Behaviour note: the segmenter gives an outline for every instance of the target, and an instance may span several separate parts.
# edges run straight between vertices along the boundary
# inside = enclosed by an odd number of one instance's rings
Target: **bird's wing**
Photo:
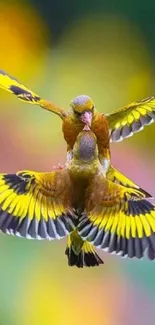
[[[86,197],[86,208],[78,228],[79,233],[83,239],[91,242],[95,247],[107,250],[111,253],[116,253],[123,256],[142,258],[145,254],[151,259],[155,259],[155,207],[149,202],[138,197],[135,190],[129,189],[106,180],[105,182],[101,176],[97,176],[88,189]]]
[[[19,99],[26,102],[31,104],[35,104],[40,106],[45,109],[50,111],[60,116],[61,119],[63,119],[66,115],[65,111],[64,111],[56,105],[53,103],[49,101],[43,99],[39,96],[30,90],[16,79],[13,77],[7,74],[5,71],[1,70],[0,71],[0,88],[1,88],[13,94]]]
[[[22,171],[15,174],[0,174],[0,229],[2,232],[23,237],[35,239],[59,239],[69,234],[74,228],[74,218],[75,218],[72,206],[73,190],[69,175],[66,170],[59,170],[59,171],[48,173],[40,173],[28,171]]]
[[[152,195],[147,192],[140,187],[132,181],[129,179],[119,171],[116,169],[111,165],[108,170],[106,175],[109,180],[113,182],[127,187],[132,188],[137,190],[137,194],[139,190],[140,199],[141,198],[153,198]]]
[[[116,142],[121,141],[125,138],[132,136],[133,134],[142,130],[145,126],[150,124],[154,122],[155,120],[155,96],[152,96],[147,98],[140,101],[134,102],[117,110],[110,114],[107,114],[106,117],[108,121],[109,125],[110,133],[110,141],[112,142]]]

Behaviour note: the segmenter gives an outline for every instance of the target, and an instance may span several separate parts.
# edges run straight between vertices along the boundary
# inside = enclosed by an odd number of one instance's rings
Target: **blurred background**
[[[101,0],[77,1],[50,0],[0,1],[0,68],[16,77],[42,97],[52,100],[67,110],[71,99],[80,94],[90,95],[95,102],[98,110],[102,112],[109,112],[133,101],[144,98],[155,93],[155,2],[150,0],[138,2],[134,0],[106,1]],[[64,253],[66,241],[50,242],[33,241],[0,235],[0,325],[64,325],[134,325],[155,324],[155,262],[135,261],[124,259],[99,252],[106,263],[98,268],[84,269],[69,268]],[[65,163],[66,149],[61,130],[61,121],[58,117],[35,106],[22,103],[9,94],[0,90],[0,137],[1,149],[0,172],[11,172],[24,169],[49,172],[56,163]],[[132,138],[111,146],[112,154],[112,163],[120,170],[146,190],[155,195],[155,125],[153,124]]]

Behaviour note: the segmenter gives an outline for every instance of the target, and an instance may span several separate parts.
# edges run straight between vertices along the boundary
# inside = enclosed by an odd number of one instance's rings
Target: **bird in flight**
[[[109,180],[134,188],[138,188],[140,187],[130,180],[110,164],[110,142],[114,142],[121,141],[126,138],[143,129],[145,125],[148,125],[155,121],[155,96],[149,97],[143,100],[132,103],[110,114],[99,113],[96,108],[94,103],[90,97],[85,95],[79,96],[71,101],[69,111],[67,112],[52,102],[41,98],[41,97],[30,90],[15,78],[10,76],[4,71],[0,69],[0,87],[8,91],[13,94],[19,99],[26,102],[40,106],[44,109],[52,112],[58,115],[62,120],[62,129],[67,145],[67,160],[69,161],[72,156],[72,150],[78,135],[82,130],[86,123],[97,137],[97,141],[99,152],[99,159],[103,167],[105,175]],[[143,190],[142,190],[147,197],[152,196]]]
[[[95,251],[95,247],[104,250],[108,250],[109,253],[116,253],[124,257],[126,256],[131,258],[135,257],[139,259],[146,255],[151,260],[155,259],[155,207],[145,199],[143,193],[138,189],[130,188],[114,183],[106,178],[104,172],[104,168],[99,159],[99,151],[97,141],[97,137],[90,129],[87,124],[78,135],[72,150],[72,156],[69,163],[64,168],[49,172],[41,173],[27,170],[18,172],[15,174],[0,174],[0,230],[4,233],[32,239],[42,239],[47,240],[60,239],[68,235],[67,247],[65,252],[67,256],[69,265],[78,267],[91,266],[96,266],[104,263]]]

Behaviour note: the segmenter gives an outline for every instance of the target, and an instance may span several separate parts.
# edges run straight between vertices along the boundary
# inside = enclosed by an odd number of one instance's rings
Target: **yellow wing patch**
[[[111,209],[110,207],[103,208],[99,215],[94,218],[93,212],[86,216],[82,218],[78,228],[79,233],[82,238],[90,242],[95,246],[104,250],[108,250],[109,253],[114,253],[121,255],[122,257],[127,256],[131,258],[133,257],[142,258],[146,253],[149,259],[155,259],[155,208],[152,204],[145,200],[138,201],[127,201],[127,210],[125,206],[119,204],[115,206],[115,209]]]
[[[52,112],[58,115],[62,119],[64,119],[67,115],[64,111],[64,110],[58,107],[58,106],[51,102],[43,99],[39,96],[30,90],[19,81],[15,78],[6,73],[5,71],[1,70],[0,71],[0,88],[1,88],[11,93],[16,96],[19,100],[33,104],[36,104],[47,110]]]
[[[40,100],[40,97],[18,81],[18,80],[13,77],[9,76],[5,71],[1,70],[0,71],[0,88],[1,88],[17,96],[20,100],[28,102],[26,101],[28,101],[35,104]]]
[[[142,258],[146,254],[151,259],[155,259],[155,207],[149,202],[139,196],[139,191],[116,184],[106,179],[100,175],[93,178],[85,194],[85,209],[78,226],[78,231],[83,240],[87,240],[95,246],[102,249],[107,250],[111,253],[114,252],[122,256]]]
[[[109,124],[110,134],[110,141],[112,142],[116,142],[121,141],[125,138],[132,136],[133,134],[142,130],[143,130],[144,126],[149,125],[155,121],[155,96],[152,96],[145,99],[130,104],[110,114],[106,115]]]
[[[71,232],[74,228],[74,215],[72,207],[72,188],[69,177],[66,171],[62,171],[47,173],[38,173],[25,171],[14,174],[0,174],[0,230],[7,233],[29,238],[48,239],[62,238]],[[65,187],[67,188],[65,193]]]
[[[150,194],[141,188],[139,186],[129,179],[119,171],[112,166],[110,166],[107,172],[107,179],[108,179],[113,182],[127,187],[132,189],[136,189],[137,194],[139,191],[139,198],[152,198],[151,194]]]

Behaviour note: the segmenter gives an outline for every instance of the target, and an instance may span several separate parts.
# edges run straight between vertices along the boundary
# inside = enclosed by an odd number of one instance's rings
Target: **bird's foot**
[[[53,166],[53,169],[56,170],[60,170],[64,169],[65,165],[63,165],[59,163],[58,164],[57,166]]]

